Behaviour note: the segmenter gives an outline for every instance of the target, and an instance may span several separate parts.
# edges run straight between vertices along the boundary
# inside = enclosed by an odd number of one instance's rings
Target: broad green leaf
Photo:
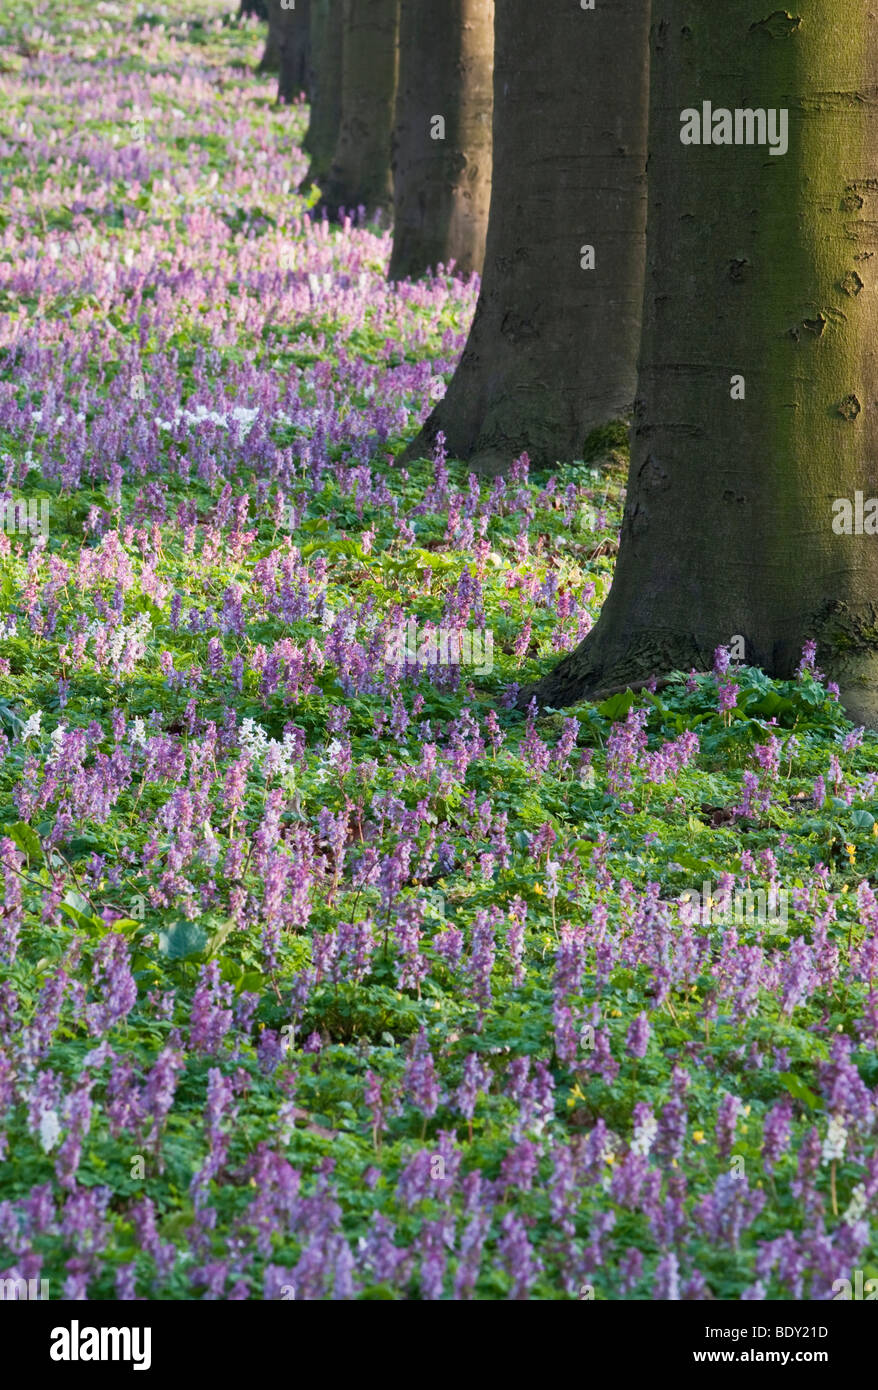
[[[629,689],[623,692],[619,692],[610,697],[597,706],[597,712],[602,716],[612,721],[617,721],[626,715],[635,702],[635,693]]]
[[[181,921],[159,932],[159,951],[170,960],[177,960],[200,954],[205,949],[208,939],[206,931],[195,922]]]
[[[819,1108],[821,1103],[819,1097],[805,1085],[801,1079],[792,1072],[779,1072],[779,1078],[789,1093],[794,1098],[802,1101],[812,1109]]]
[[[39,838],[34,830],[25,821],[19,821],[7,829],[7,834],[27,856],[29,862],[36,863],[42,862],[43,856]]]

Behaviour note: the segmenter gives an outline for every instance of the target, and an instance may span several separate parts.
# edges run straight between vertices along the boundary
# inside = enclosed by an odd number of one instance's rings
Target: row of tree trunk
[[[278,72],[278,100],[286,104],[291,104],[309,95],[311,67],[311,48],[312,0],[266,0],[268,30],[265,49],[259,67],[260,72]]]
[[[526,0],[505,0],[495,13],[489,0],[317,0],[299,1],[292,12],[269,0],[269,19],[281,55],[280,98],[311,89],[311,119],[305,145],[311,161],[305,184],[321,188],[317,211],[335,219],[360,210],[395,227],[388,276],[396,281],[452,265],[460,274],[484,273],[470,340],[449,390],[405,453],[410,459],[431,451],[441,430],[452,453],[486,473],[504,469],[525,450],[537,467],[580,456],[590,432],[608,421],[628,417],[633,403],[644,255],[648,0],[619,0],[612,9],[589,15],[562,0],[548,0],[550,14]],[[305,72],[306,35],[313,49],[309,73]],[[500,80],[494,82],[494,44]]]
[[[311,161],[303,187],[318,185],[322,194],[317,210],[335,220],[364,208],[366,215],[395,225],[390,278],[417,277],[443,264],[464,275],[482,269],[491,189],[494,0],[439,0],[425,7],[420,0],[298,0],[294,10],[284,8],[281,0],[268,0],[268,36],[260,70],[279,69],[278,99],[286,104],[308,95],[311,117],[304,147]]]
[[[449,389],[406,452],[408,459],[429,454],[440,430],[452,456],[470,460],[478,473],[502,472],[524,451],[538,468],[582,456],[586,438],[595,427],[629,414],[633,400],[642,293],[646,200],[647,44],[649,0],[619,0],[591,15],[561,0],[497,0],[493,124],[493,187],[482,285],[468,342]]]
[[[845,708],[856,721],[878,727],[878,536],[840,533],[838,502],[878,496],[878,17],[845,0],[813,0],[791,13],[742,0],[706,7],[698,0],[653,0],[647,271],[639,374],[626,507],[612,588],[590,637],[526,697],[557,707],[681,670],[709,668],[715,648],[742,636],[746,661],[778,677],[792,676],[806,641],[816,640],[818,665],[838,682]],[[773,156],[766,146],[682,145],[681,114],[704,99],[716,110],[788,110],[789,153]]]
[[[416,275],[440,263],[484,269],[473,327],[452,384],[405,455],[424,456],[443,431],[450,453],[491,474],[525,451],[539,468],[581,456],[590,431],[635,409],[628,493],[614,584],[595,630],[532,694],[555,707],[710,661],[715,647],[743,636],[747,660],[780,677],[792,674],[805,641],[817,639],[821,663],[840,681],[849,709],[870,723],[878,722],[878,548],[873,537],[834,531],[832,503],[878,493],[878,178],[878,19],[847,0],[808,0],[799,14],[738,0],[707,8],[701,0],[620,0],[590,8],[564,0],[498,0],[493,27],[493,86],[487,81],[492,31],[489,0],[326,0],[322,38],[315,0],[311,176],[330,216],[358,208],[396,218],[391,278]],[[681,120],[708,101],[713,112],[786,112],[789,149],[711,142],[708,129],[694,145],[681,136]],[[328,71],[341,72],[341,98],[330,111],[328,83],[321,92],[322,52]]]

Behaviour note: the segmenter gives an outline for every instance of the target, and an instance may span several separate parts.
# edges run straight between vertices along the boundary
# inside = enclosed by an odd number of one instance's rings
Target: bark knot
[[[774,12],[765,19],[750,25],[749,33],[758,33],[767,38],[780,38],[789,37],[798,30],[802,23],[801,17],[792,15],[783,9]]]
[[[666,471],[650,453],[639,471],[638,476],[638,481],[644,489],[651,491],[662,491],[667,489],[669,485],[669,479]]]
[[[863,281],[856,271],[849,271],[841,282],[841,287],[844,292],[850,296],[855,297],[861,292],[864,287]]]

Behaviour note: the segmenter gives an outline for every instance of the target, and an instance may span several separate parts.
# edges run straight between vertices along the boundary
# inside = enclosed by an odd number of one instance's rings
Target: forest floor
[[[714,672],[685,673],[656,691],[525,719],[513,710],[516,684],[537,677],[590,630],[609,586],[624,495],[625,453],[617,449],[537,476],[519,459],[505,481],[479,483],[442,456],[402,470],[391,462],[448,381],[464,342],[478,287],[447,275],[389,288],[386,233],[314,223],[298,193],[307,110],[274,107],[274,80],[256,77],[262,27],[222,22],[227,3],[157,8],[79,1],[4,10],[0,55],[0,489],[37,519],[34,534],[0,534],[0,1277],[49,1278],[52,1298],[831,1298],[833,1281],[878,1276],[870,1226],[878,1204],[878,908],[868,882],[878,863],[878,739],[853,730],[806,655],[799,679],[782,685],[720,653]]]

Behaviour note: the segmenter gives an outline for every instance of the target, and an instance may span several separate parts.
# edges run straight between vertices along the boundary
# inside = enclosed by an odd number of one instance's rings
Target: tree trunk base
[[[341,224],[346,216],[355,223],[360,206],[365,209],[364,222],[374,226],[381,230],[388,230],[392,225],[392,210],[387,206],[378,206],[370,207],[365,199],[358,203],[354,202],[352,206],[340,203],[334,199],[321,197],[312,210],[312,217],[318,221],[325,216],[331,224]],[[319,177],[314,181],[320,183]]]
[[[701,646],[694,635],[668,631],[637,635],[623,645],[612,637],[609,625],[602,628],[600,621],[584,641],[543,678],[522,688],[515,705],[524,712],[534,698],[539,708],[563,709],[584,701],[597,702],[628,689],[638,691],[655,682],[655,689],[666,685],[671,671],[710,671],[716,646]],[[878,730],[878,652],[863,646],[836,647],[831,638],[838,631],[834,622],[824,630],[829,640],[822,648],[818,640],[817,664],[826,668],[826,676],[839,686],[841,706],[852,723]],[[768,676],[778,679],[791,679],[796,665],[791,655],[774,668],[770,663],[758,663]],[[815,622],[815,638],[818,634],[819,622]]]
[[[527,451],[532,470],[557,467],[558,459],[554,453],[550,455],[531,442],[522,439],[505,447],[486,444],[467,447],[455,442],[452,431],[452,437],[446,436],[446,451],[449,458],[465,463],[471,472],[481,478],[493,478],[506,475],[517,458]],[[396,462],[401,465],[432,457],[441,423],[434,429],[433,422],[428,420],[409,444],[397,456]]]
[[[655,681],[657,687],[667,683],[668,674],[673,670],[710,669],[714,652],[700,651],[693,638],[677,633],[642,634],[621,649],[610,639],[606,630],[600,631],[600,621],[585,640],[542,679],[525,687],[519,693],[515,706],[525,711],[533,698],[539,707],[564,708],[585,700],[599,701],[627,689],[640,690]]]
[[[466,463],[477,476],[489,478],[507,474],[512,465],[522,454],[527,453],[532,471],[555,470],[561,461],[587,460],[592,467],[597,456],[608,457],[610,447],[627,438],[631,407],[621,407],[593,419],[585,418],[575,432],[564,432],[560,427],[546,429],[541,421],[530,429],[509,427],[509,434],[495,421],[486,421],[487,408],[482,394],[463,367],[459,366],[447,393],[436,405],[411,441],[399,454],[396,461],[401,465],[432,458],[438,433],[444,433],[447,457]]]

